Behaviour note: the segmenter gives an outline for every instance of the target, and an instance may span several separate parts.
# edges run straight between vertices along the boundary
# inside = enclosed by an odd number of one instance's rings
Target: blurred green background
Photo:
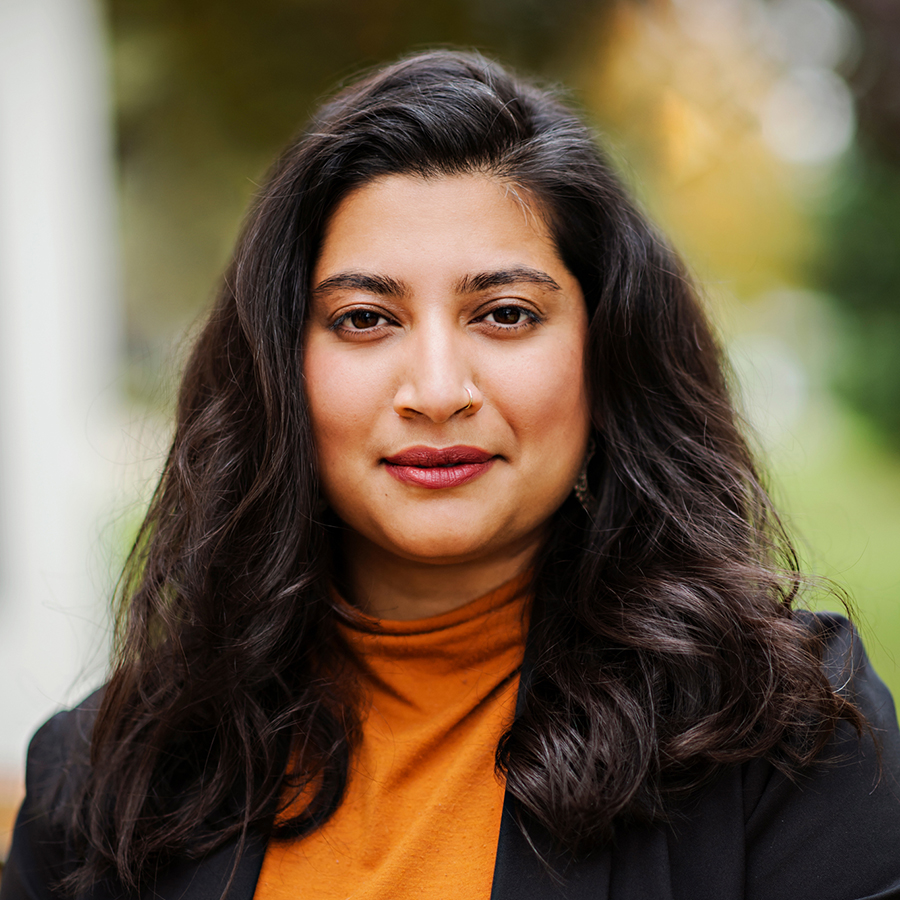
[[[900,126],[900,18],[895,0],[619,0],[141,0],[105,0],[114,82],[127,333],[127,390],[134,407],[164,418],[171,406],[183,336],[209,302],[237,231],[242,212],[271,159],[331,86],[365,67],[415,49],[440,46],[474,47],[552,82],[561,82],[605,137],[625,178],[688,259],[700,282],[731,357],[744,410],[771,475],[772,486],[810,570],[847,587],[876,667],[896,692],[900,691],[900,559]]]

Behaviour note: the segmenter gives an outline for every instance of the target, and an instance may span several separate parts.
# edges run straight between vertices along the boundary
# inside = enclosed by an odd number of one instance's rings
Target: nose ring
[[[467,405],[462,408],[462,411],[467,411],[472,408],[473,404],[473,395],[471,391],[468,387],[465,387],[465,390],[468,396],[468,401]]]

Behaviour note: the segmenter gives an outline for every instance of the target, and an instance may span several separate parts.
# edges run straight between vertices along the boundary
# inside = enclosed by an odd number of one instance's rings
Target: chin
[[[412,515],[406,522],[403,531],[387,531],[371,535],[374,542],[384,550],[406,560],[435,564],[444,564],[475,560],[482,556],[492,555],[499,543],[498,536],[503,533],[493,529],[481,530],[471,518],[465,524],[418,521]]]
[[[470,518],[464,526],[456,522],[452,526],[421,523],[418,529],[414,520],[407,523],[408,528],[404,534],[383,534],[376,542],[385,550],[407,560],[435,565],[447,565],[459,563],[470,563],[497,557],[518,555],[524,548],[537,540],[538,536],[533,529],[520,529],[505,521],[501,528],[492,522],[490,527],[479,528],[477,521]]]
[[[492,548],[473,541],[470,536],[455,539],[437,539],[417,540],[396,544],[389,544],[385,549],[404,559],[428,565],[447,565],[473,561],[492,555]]]

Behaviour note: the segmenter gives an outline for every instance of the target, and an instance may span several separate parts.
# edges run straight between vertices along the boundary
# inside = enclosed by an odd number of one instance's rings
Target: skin
[[[304,376],[325,497],[344,523],[342,587],[355,604],[376,617],[402,620],[432,616],[457,608],[526,571],[539,549],[550,518],[570,492],[582,464],[589,431],[589,407],[582,366],[588,319],[580,286],[564,264],[538,210],[503,183],[484,175],[440,177],[390,176],[375,180],[347,196],[332,215],[312,280],[311,312],[305,337]],[[386,460],[411,447],[443,448],[462,445],[483,449],[492,459],[474,481],[434,490],[397,479]]]

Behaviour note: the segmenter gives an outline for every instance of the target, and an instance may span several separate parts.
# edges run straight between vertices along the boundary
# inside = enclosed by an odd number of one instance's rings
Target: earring
[[[588,479],[588,468],[596,450],[596,445],[593,435],[589,440],[583,464],[573,488],[575,495],[583,509],[588,515],[592,515],[596,505],[595,497],[591,494]]]

